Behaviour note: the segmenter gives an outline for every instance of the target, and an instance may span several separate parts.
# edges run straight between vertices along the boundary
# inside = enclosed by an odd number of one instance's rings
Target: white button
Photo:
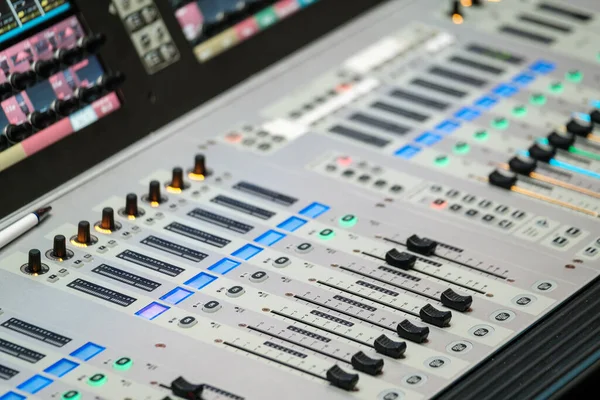
[[[138,226],[132,226],[130,229],[133,234],[137,234],[137,233],[141,232],[141,228]]]
[[[69,273],[67,269],[63,268],[64,269],[60,269],[57,273],[60,277],[64,277],[68,275],[69,275]]]
[[[51,283],[54,283],[58,281],[59,279],[59,277],[58,276],[53,274],[53,275],[48,276],[47,281]]]
[[[178,325],[179,327],[187,329],[192,327],[198,323],[197,319],[191,316],[187,316],[178,321]]]
[[[103,254],[101,253],[106,253],[108,250],[109,249],[105,246],[100,246],[97,248],[97,252]]]
[[[161,212],[157,212],[154,216],[155,219],[158,220],[162,219],[164,218],[164,214]]]
[[[75,260],[70,264],[74,267],[77,268],[81,268],[83,265],[84,264],[82,260]]]
[[[132,234],[130,232],[126,231],[121,233],[121,237],[126,240],[132,237]]]
[[[118,245],[117,241],[113,240],[111,240],[107,242],[107,246],[110,248],[112,248]]]
[[[85,262],[91,262],[93,260],[93,256],[90,254],[86,254],[82,257]]]
[[[570,237],[575,238],[581,235],[581,230],[575,227],[571,227],[565,231],[565,234]]]

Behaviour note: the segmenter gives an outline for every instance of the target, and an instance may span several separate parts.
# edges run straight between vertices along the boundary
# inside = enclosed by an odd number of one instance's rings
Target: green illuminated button
[[[487,131],[483,130],[475,132],[474,137],[474,138],[478,140],[483,141],[487,140],[489,138],[489,134]]]
[[[492,122],[492,127],[496,129],[503,130],[508,128],[509,126],[509,122],[506,118],[500,117],[495,119]]]
[[[580,83],[583,79],[584,76],[582,71],[577,70],[573,70],[566,73],[566,79],[574,83]]]
[[[128,357],[122,357],[114,362],[113,364],[113,368],[123,371],[127,370],[131,368],[133,364],[133,360]]]
[[[273,7],[269,7],[258,13],[253,16],[261,29],[264,29],[274,24],[278,21],[278,17]]]
[[[531,104],[537,105],[541,105],[539,106],[546,104],[547,100],[546,96],[542,94],[533,94],[530,99]]]
[[[447,166],[450,162],[450,158],[449,157],[445,155],[442,155],[435,158],[434,162],[436,166],[443,167]]]
[[[468,143],[464,142],[458,142],[454,147],[454,152],[458,154],[466,154],[470,151],[470,147]]]
[[[335,232],[331,229],[327,228],[319,232],[319,238],[323,240],[328,240],[334,237],[335,236]]]
[[[90,377],[87,382],[90,386],[98,387],[104,385],[107,381],[107,376],[101,373],[97,373]]]
[[[521,105],[513,108],[512,114],[517,117],[523,117],[527,115],[527,109],[525,106]]]
[[[356,216],[351,214],[347,214],[340,218],[339,222],[340,226],[344,227],[349,228],[353,226],[357,223],[357,219],[358,220]]]
[[[78,391],[73,390],[69,390],[71,391],[66,392],[61,396],[61,400],[77,400],[81,399],[82,396],[81,395]]]
[[[564,84],[561,82],[554,82],[556,83],[552,83],[549,88],[552,93],[559,94],[563,92],[564,90]]]

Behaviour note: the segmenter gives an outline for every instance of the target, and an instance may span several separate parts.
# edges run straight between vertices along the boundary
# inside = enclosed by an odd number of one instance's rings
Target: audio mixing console
[[[385,3],[206,104],[189,112],[3,220],[4,227],[38,207],[50,205],[53,211],[40,225],[0,250],[0,399],[270,400],[283,399],[371,400],[454,399],[546,399],[556,395],[585,365],[597,361],[599,319],[597,287],[600,263],[600,6],[593,0],[568,1],[523,0],[485,1],[396,0]],[[242,21],[306,7],[311,1],[241,2],[223,0],[229,11],[208,8],[208,2],[171,2],[161,14],[181,57],[155,75],[136,57],[128,58],[154,79],[164,79],[181,63],[190,63],[189,72],[228,57],[235,49],[210,60],[198,48],[224,50],[223,43]],[[97,95],[111,96],[115,116],[126,115],[125,134],[150,112],[128,112],[127,95],[144,89],[126,85],[119,95],[115,85]],[[97,123],[109,133],[112,114]],[[88,80],[103,76],[100,61]],[[184,9],[198,17],[184,24]],[[75,15],[68,22],[84,35]],[[127,1],[123,0],[117,20],[124,18]],[[323,0],[305,10],[320,10]]]

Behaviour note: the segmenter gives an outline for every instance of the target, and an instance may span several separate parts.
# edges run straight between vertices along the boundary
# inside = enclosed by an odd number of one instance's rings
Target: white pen
[[[0,233],[0,250],[9,243],[16,239],[36,226],[48,215],[52,208],[49,206],[37,210],[25,216],[4,229]]]

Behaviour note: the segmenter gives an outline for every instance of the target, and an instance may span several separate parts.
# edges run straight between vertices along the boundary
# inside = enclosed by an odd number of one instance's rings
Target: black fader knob
[[[575,135],[584,137],[590,134],[594,129],[594,123],[591,119],[589,115],[577,113],[572,118],[566,125],[567,131]]]
[[[448,326],[450,322],[453,314],[449,311],[442,311],[437,309],[430,304],[426,304],[426,305],[422,307],[419,313],[421,320],[425,322],[438,327],[444,327]]]
[[[102,89],[97,85],[93,85],[88,87],[79,87],[75,90],[74,94],[81,104],[90,104],[99,99],[102,95]]]
[[[593,123],[600,124],[600,108],[596,108],[590,113],[590,117]]]
[[[38,77],[45,79],[47,79],[54,75],[60,71],[60,62],[53,58],[46,60],[38,60],[33,63],[31,68]]]
[[[326,373],[327,380],[333,385],[339,388],[349,391],[354,389],[359,380],[359,374],[354,374],[348,373],[343,370],[338,366],[334,364]]]
[[[125,81],[125,76],[122,72],[116,71],[118,72],[109,72],[102,75],[97,79],[96,84],[99,87],[106,93],[115,91],[117,89],[122,86]]]
[[[4,100],[12,96],[13,96],[14,93],[12,85],[8,82],[2,82],[4,83],[0,83],[0,100]]]
[[[102,46],[106,43],[106,35],[99,33],[95,33],[84,37],[80,38],[78,43],[81,49],[83,49],[86,53],[90,54],[94,54],[98,52]]]
[[[70,66],[82,60],[84,56],[84,50],[78,46],[76,46],[70,49],[58,49],[55,53],[55,57],[62,65],[66,66]]]
[[[37,131],[42,130],[50,126],[56,122],[56,115],[53,110],[49,109],[45,111],[34,111],[28,115],[28,121]]]
[[[443,305],[449,308],[456,310],[460,312],[464,312],[468,310],[472,304],[473,300],[472,296],[468,295],[467,296],[461,295],[457,293],[452,289],[448,288],[441,294],[440,299]]]
[[[161,185],[159,181],[155,180],[150,181],[148,194],[145,200],[149,202],[153,206],[157,206],[162,203],[166,201],[166,199],[161,193]]]
[[[375,359],[370,357],[363,352],[359,351],[351,357],[351,363],[355,370],[365,373],[369,375],[375,376],[381,373],[383,369],[384,365],[384,361],[381,359]]]
[[[31,124],[27,122],[17,125],[10,124],[5,127],[3,132],[6,137],[10,143],[14,144],[19,143],[29,137],[33,134],[33,128]]]
[[[379,353],[395,359],[399,359],[403,356],[407,348],[406,342],[402,342],[394,341],[383,334],[375,339],[374,343],[373,343],[375,350]]]
[[[35,275],[43,273],[43,269],[41,259],[41,252],[37,249],[33,249],[29,251],[28,258],[28,262],[27,266],[28,272]]]
[[[138,199],[136,194],[131,193],[126,196],[126,202],[124,212],[128,217],[132,217],[134,218],[139,216],[140,215],[140,211],[138,207]]]
[[[21,91],[26,89],[34,85],[37,81],[37,77],[35,73],[31,70],[29,71],[19,72],[15,72],[9,75],[7,79],[15,91]]]
[[[414,234],[407,239],[406,245],[409,250],[422,255],[429,256],[434,254],[437,247],[437,242],[426,238],[420,238],[418,235]]]
[[[61,235],[57,235],[54,237],[53,244],[53,248],[52,255],[57,258],[60,259],[64,259],[68,258],[68,255],[66,245],[66,240],[65,236]]]
[[[529,156],[541,162],[545,162],[546,163],[550,161],[556,154],[556,149],[551,146],[541,143],[537,142],[529,148]]]
[[[568,150],[575,142],[576,138],[573,134],[567,132],[553,131],[547,138],[549,143],[552,147],[564,150]]]
[[[102,210],[102,218],[100,224],[100,228],[107,231],[112,232],[116,230],[116,227],[114,215],[114,211],[111,207],[107,207]]]
[[[193,384],[189,382],[182,377],[180,377],[171,382],[171,390],[173,395],[181,397],[185,399],[192,400],[202,400],[202,395],[204,388],[204,384]]]
[[[451,3],[451,8],[449,14],[449,15],[452,19],[455,22],[462,21],[464,16],[463,13],[462,6],[460,0],[452,0]]]
[[[429,327],[421,327],[417,326],[412,323],[407,319],[403,320],[405,321],[400,322],[397,326],[396,330],[399,336],[407,340],[417,343],[423,343],[427,338],[429,334]]]
[[[385,258],[386,262],[390,265],[404,270],[408,270],[413,268],[417,260],[416,256],[409,253],[403,252],[399,252],[397,249],[393,248],[386,253]]]
[[[184,176],[183,169],[178,167],[177,167],[172,170],[172,178],[170,184],[169,182],[168,188],[173,190],[176,191],[180,191],[185,189],[186,188],[186,184],[184,180]]]
[[[72,97],[67,99],[58,99],[53,101],[50,106],[50,109],[54,111],[58,116],[66,117],[72,114],[79,109],[79,101],[76,97]]]
[[[509,161],[509,166],[510,170],[516,173],[524,175],[528,175],[534,171],[537,167],[537,162],[535,159],[522,155],[518,155],[514,157]]]
[[[518,180],[517,176],[514,172],[501,169],[496,169],[488,176],[488,180],[491,185],[504,189],[509,190],[516,184]]]

